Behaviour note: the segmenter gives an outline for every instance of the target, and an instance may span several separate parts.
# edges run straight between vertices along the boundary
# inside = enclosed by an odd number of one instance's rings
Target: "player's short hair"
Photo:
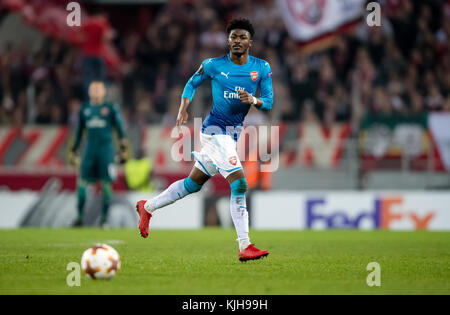
[[[249,20],[245,18],[235,18],[229,22],[226,29],[228,35],[229,34],[230,34],[232,30],[237,29],[242,29],[247,31],[250,33],[251,37],[253,37],[255,32],[253,26]]]
[[[91,80],[90,84],[97,83],[95,84],[100,83],[104,85],[105,85],[104,81],[99,79],[94,79],[92,80]]]

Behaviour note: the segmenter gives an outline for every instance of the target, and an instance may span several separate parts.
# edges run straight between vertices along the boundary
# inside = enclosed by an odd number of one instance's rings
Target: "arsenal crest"
[[[234,167],[237,163],[237,160],[236,156],[233,156],[229,158],[230,165],[231,163]]]
[[[254,81],[256,81],[258,78],[258,73],[257,71],[253,71],[249,74],[251,75],[251,79]]]

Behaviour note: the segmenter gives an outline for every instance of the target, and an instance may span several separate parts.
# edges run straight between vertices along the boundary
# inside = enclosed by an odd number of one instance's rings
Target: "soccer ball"
[[[120,268],[120,258],[118,253],[115,249],[108,245],[104,244],[97,244],[84,251],[81,260],[81,266],[83,270],[86,275],[93,279],[110,279],[116,275]]]

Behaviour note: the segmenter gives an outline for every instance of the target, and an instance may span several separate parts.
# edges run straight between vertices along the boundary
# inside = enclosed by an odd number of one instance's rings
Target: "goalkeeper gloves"
[[[73,147],[69,152],[68,155],[68,164],[72,166],[78,166],[80,163],[80,158],[77,156],[76,151]]]
[[[117,157],[116,155],[116,162],[120,164],[125,164],[129,157],[128,154],[127,146],[123,143],[121,143],[119,147],[119,153]]]

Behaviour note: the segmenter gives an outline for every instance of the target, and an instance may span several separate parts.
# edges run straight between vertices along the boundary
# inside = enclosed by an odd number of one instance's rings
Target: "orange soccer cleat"
[[[266,250],[262,250],[258,249],[252,244],[251,243],[248,247],[241,251],[239,251],[239,259],[242,263],[243,262],[250,260],[254,260],[259,259],[259,258],[268,256],[269,252]]]
[[[140,233],[143,238],[147,238],[149,234],[149,223],[152,216],[150,213],[145,210],[144,206],[146,202],[146,200],[141,200],[137,202],[136,206],[136,210],[140,218],[139,225],[139,227]]]

